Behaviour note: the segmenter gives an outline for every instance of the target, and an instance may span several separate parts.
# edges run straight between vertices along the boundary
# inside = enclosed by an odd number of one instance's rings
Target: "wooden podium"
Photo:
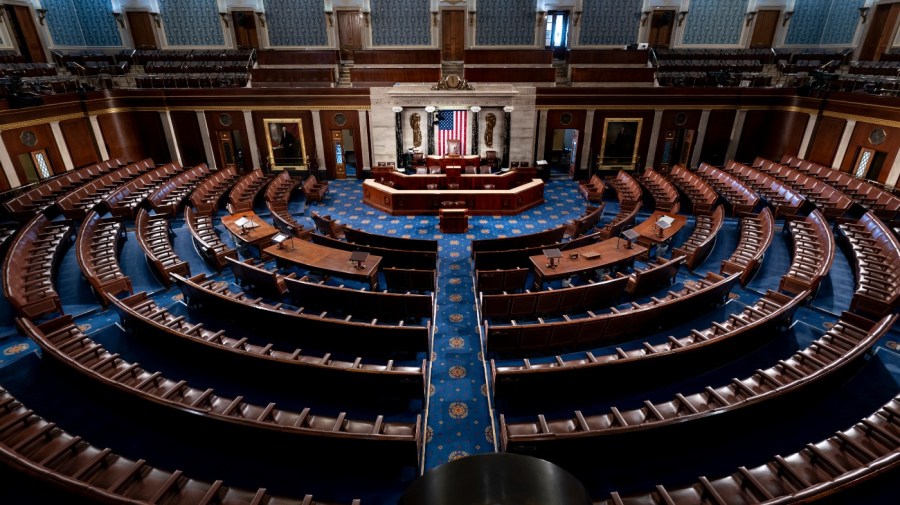
[[[464,233],[468,230],[467,213],[467,208],[445,208],[439,210],[439,226],[442,233]]]

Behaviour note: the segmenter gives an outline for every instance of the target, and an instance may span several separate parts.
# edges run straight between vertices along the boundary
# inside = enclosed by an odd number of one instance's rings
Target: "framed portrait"
[[[307,156],[305,150],[302,119],[291,119],[279,118],[277,119],[264,119],[268,151],[268,161],[272,170],[283,170],[287,169],[298,170],[307,170]]]
[[[605,118],[600,154],[598,160],[598,169],[612,169],[633,170],[637,167],[638,159],[638,149],[642,126],[642,118]]]

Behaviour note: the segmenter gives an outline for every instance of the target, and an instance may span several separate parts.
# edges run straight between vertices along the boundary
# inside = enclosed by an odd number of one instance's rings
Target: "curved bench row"
[[[128,182],[155,168],[155,164],[150,158],[127,165],[84,184],[57,200],[56,204],[67,218],[75,220],[82,220],[90,212],[103,202],[106,196]]]
[[[726,163],[723,170],[738,178],[766,200],[768,204],[774,208],[775,217],[796,215],[807,201],[803,196],[788,185],[751,167],[732,160]]]
[[[282,171],[266,186],[265,198],[266,206],[272,216],[273,222],[278,229],[292,236],[298,237],[303,236],[304,226],[295,220],[288,210],[289,202],[292,194],[298,187],[300,183],[299,179],[292,178],[287,171]]]
[[[730,174],[710,165],[702,162],[697,169],[697,174],[701,177],[716,190],[716,192],[728,202],[732,210],[732,215],[736,216],[755,211],[761,197],[754,191],[738,179]]]
[[[228,192],[228,207],[229,213],[233,214],[252,210],[254,202],[259,194],[264,190],[267,185],[275,176],[270,174],[264,174],[261,169],[257,168],[240,177],[238,181],[231,188]]]
[[[356,244],[392,249],[433,253],[438,253],[438,241],[431,239],[422,239],[406,238],[387,235],[380,235],[349,227],[345,225],[343,231],[345,239],[349,242]]]
[[[59,295],[53,285],[52,275],[54,267],[63,255],[62,244],[70,240],[74,229],[71,220],[50,221],[44,213],[38,213],[15,235],[5,256],[3,267],[3,286],[4,294],[19,315],[32,318],[55,312],[63,312]]]
[[[135,220],[135,233],[138,243],[146,258],[148,263],[157,274],[157,278],[167,287],[171,286],[171,280],[169,274],[173,272],[186,276],[190,276],[190,266],[188,262],[182,260],[174,250],[171,240],[171,231],[168,218],[160,215],[150,216],[146,209],[140,208],[137,213]]]
[[[618,212],[609,223],[605,224],[600,231],[598,236],[602,239],[607,239],[612,237],[616,237],[626,228],[634,225],[635,219],[642,205],[642,191],[640,186],[635,179],[624,171],[620,170],[616,176],[607,180],[608,184],[615,189],[619,206]]]
[[[685,256],[685,265],[691,272],[705,260],[711,251],[724,221],[724,208],[720,205],[710,214],[695,215],[695,226],[691,235],[680,245],[672,250],[672,256]]]
[[[564,225],[558,227],[531,234],[489,239],[474,239],[471,244],[473,259],[477,253],[499,251],[507,251],[519,249],[525,249],[556,244],[562,241],[566,231],[566,226]]]
[[[243,395],[231,398],[218,395],[212,388],[203,389],[190,386],[186,381],[166,378],[159,372],[146,371],[137,363],[130,363],[120,357],[118,353],[111,353],[82,332],[69,316],[63,316],[38,326],[25,319],[17,318],[17,323],[27,335],[39,345],[45,354],[79,373],[95,384],[115,391],[149,406],[164,407],[169,413],[226,423],[234,428],[260,430],[271,435],[287,437],[304,437],[304,443],[332,445],[334,449],[352,450],[357,454],[371,450],[367,457],[380,456],[384,453],[402,457],[412,462],[418,461],[421,423],[420,415],[414,422],[386,422],[380,414],[375,420],[350,420],[343,411],[337,417],[314,414],[309,407],[299,412],[280,409],[274,402],[261,406],[244,400]]]
[[[602,216],[603,211],[605,207],[605,203],[601,202],[600,206],[588,206],[582,216],[569,222],[566,227],[565,237],[574,238],[581,236],[594,229],[598,224]]]
[[[412,269],[435,270],[437,265],[438,252],[416,251],[404,250],[354,243],[315,233],[309,236],[314,243],[338,249],[350,251],[364,251],[383,257],[380,266],[383,268],[392,267]]]
[[[398,352],[428,352],[430,347],[431,322],[424,326],[379,324],[377,320],[364,322],[325,317],[318,313],[306,313],[302,307],[296,309],[284,307],[282,303],[268,304],[260,298],[250,298],[246,294],[229,291],[227,284],[208,279],[203,273],[187,278],[172,273],[173,279],[183,293],[186,301],[191,307],[203,307],[213,310],[219,309],[224,318],[239,322],[249,322],[255,329],[268,329],[276,331],[291,326],[294,335],[302,344],[337,352],[368,353],[383,355]]]
[[[679,164],[672,167],[669,176],[670,181],[686,195],[691,203],[693,215],[710,214],[714,209],[718,200],[718,196],[714,189],[703,179],[694,172],[690,171],[684,166]]]
[[[147,201],[157,214],[163,214],[174,217],[178,214],[181,206],[201,182],[213,174],[205,162],[187,170],[168,180],[156,189],[147,197]]]
[[[718,362],[717,356],[730,357],[758,343],[758,337],[771,335],[776,328],[788,326],[803,297],[792,297],[770,290],[762,297],[739,313],[731,315],[722,322],[715,322],[707,329],[692,329],[688,335],[680,337],[669,336],[665,341],[653,344],[646,341],[628,348],[617,347],[613,350],[585,352],[583,357],[566,358],[556,355],[554,361],[537,364],[524,359],[518,364],[490,362],[495,396],[525,399],[530,402],[544,395],[556,396],[568,391],[577,392],[581,385],[604,381],[633,380],[655,378],[666,381],[666,371],[673,371],[679,368],[702,369],[710,368],[710,362]]]
[[[669,180],[651,168],[647,168],[644,172],[637,177],[638,182],[649,191],[653,198],[655,203],[655,210],[673,213],[678,213],[680,208],[678,191]]]
[[[723,302],[738,279],[737,275],[723,277],[709,271],[705,278],[686,285],[678,292],[670,292],[663,298],[651,297],[650,301],[643,304],[632,302],[630,307],[621,309],[611,306],[611,312],[599,315],[589,311],[586,317],[576,318],[564,316],[562,321],[545,322],[540,318],[537,323],[501,325],[491,325],[489,321],[484,323],[484,335],[488,352],[514,357],[530,352],[543,352],[575,347],[593,347],[618,343],[646,331],[656,331],[661,324],[676,324],[699,310]]]
[[[206,350],[211,363],[219,363],[230,357],[233,364],[243,370],[254,369],[263,373],[284,372],[295,380],[315,380],[318,387],[331,391],[339,391],[344,396],[363,395],[375,390],[380,394],[424,395],[425,371],[425,360],[418,366],[400,366],[390,360],[374,363],[359,357],[350,362],[333,358],[331,353],[305,354],[298,347],[290,351],[277,349],[273,343],[257,345],[245,338],[229,337],[224,329],[212,329],[201,323],[193,323],[182,316],[174,316],[166,309],[160,306],[143,291],[124,299],[112,298],[111,302],[126,330],[148,335],[155,339],[168,337],[168,342],[202,353]]]
[[[704,419],[712,421],[711,415],[722,424],[734,416],[727,415],[743,412],[749,415],[753,407],[761,407],[777,399],[787,401],[788,397],[794,398],[860,359],[891,327],[899,316],[893,315],[886,316],[876,322],[846,312],[823,336],[789,358],[778,362],[767,370],[759,369],[751,376],[741,380],[735,378],[728,384],[717,388],[707,387],[702,391],[687,395],[679,394],[672,400],[661,402],[646,401],[641,408],[621,410],[614,406],[606,413],[586,416],[576,409],[573,416],[549,421],[539,414],[536,420],[508,423],[503,415],[500,416],[500,439],[502,451],[523,452],[557,462],[582,455],[596,444],[611,441],[610,437],[641,434],[645,437],[653,435],[664,436],[666,429],[687,429],[689,423]],[[710,423],[703,423],[703,430],[711,430]]]
[[[841,217],[849,211],[854,201],[837,189],[824,182],[802,173],[789,167],[757,156],[752,166],[760,171],[786,183],[818,207],[827,219]]]
[[[805,291],[815,293],[822,279],[827,276],[834,261],[835,249],[835,243],[834,236],[825,218],[819,210],[815,210],[802,220],[790,220],[788,224],[793,242],[793,259],[789,271],[781,279],[779,289],[795,295]]]
[[[885,225],[871,210],[854,222],[843,222],[838,224],[842,236],[848,241],[855,261],[851,263],[856,275],[857,288],[851,301],[851,310],[879,317],[895,310],[900,296],[900,242]]]
[[[312,502],[312,494],[298,499],[270,495],[264,487],[254,491],[227,486],[220,480],[209,482],[195,479],[185,475],[181,470],[170,471],[155,467],[143,459],[133,460],[118,454],[107,448],[102,449],[46,420],[17,400],[4,389],[0,388],[0,457],[4,465],[67,491],[99,502],[121,504],[150,503],[165,503],[169,505],[245,505],[262,504],[294,505],[329,504],[319,501]],[[352,505],[360,505],[360,500],[353,500]]]
[[[713,503],[764,503],[769,504],[810,503],[820,499],[837,496],[840,491],[896,469],[900,462],[900,397],[898,395],[876,411],[849,428],[818,442],[806,444],[803,449],[788,455],[776,455],[771,461],[749,468],[742,466],[734,473],[718,478],[700,477],[696,483],[669,489],[658,484],[653,491],[624,495],[614,492],[608,498],[594,501],[594,505],[627,505],[634,504],[657,505]]]
[[[620,274],[615,278],[607,276],[600,282],[591,281],[587,284],[559,289],[553,289],[530,292],[491,293],[487,291],[479,292],[479,305],[481,312],[481,320],[507,320],[524,317],[531,318],[539,316],[559,316],[575,312],[583,312],[590,309],[604,308],[619,302],[631,277]],[[524,274],[519,285],[520,291],[524,283]],[[528,272],[524,268],[513,272]],[[479,287],[485,285],[485,281],[479,281]]]
[[[148,196],[167,181],[184,172],[184,169],[178,162],[163,165],[147,172],[136,178],[129,181],[107,195],[103,199],[106,208],[114,217],[123,218],[134,218],[137,209],[141,206]]]
[[[774,219],[770,210],[766,206],[757,214],[746,214],[741,217],[739,241],[733,254],[727,259],[722,261],[720,273],[725,274],[741,273],[741,285],[746,285],[755,273],[760,264],[774,237]]]
[[[189,204],[184,211],[184,220],[187,225],[195,248],[208,264],[216,270],[220,270],[226,266],[228,257],[237,258],[236,250],[226,245],[219,236],[215,228],[214,217],[210,214],[202,214],[195,211]]]
[[[127,237],[121,222],[108,218],[103,218],[95,211],[91,211],[86,217],[79,230],[76,243],[76,258],[83,275],[90,284],[95,295],[103,306],[107,306],[107,299],[105,295],[115,296],[123,292],[132,293],[131,279],[121,269],[117,258],[120,245]]]
[[[216,211],[222,198],[232,187],[240,177],[236,172],[235,167],[227,167],[217,171],[211,176],[203,180],[194,190],[190,196],[190,201],[194,208],[198,214],[210,214]]]
[[[603,201],[603,196],[606,189],[606,184],[599,176],[595,174],[587,181],[583,181],[579,182],[579,191],[589,203],[599,203]]]

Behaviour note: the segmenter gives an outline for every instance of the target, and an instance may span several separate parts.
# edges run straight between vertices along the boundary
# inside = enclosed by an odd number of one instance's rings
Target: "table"
[[[283,242],[281,248],[275,245],[267,247],[263,252],[276,258],[276,263],[282,266],[286,264],[299,265],[312,270],[322,271],[340,277],[367,281],[374,292],[377,286],[377,271],[383,257],[369,254],[361,268],[357,268],[351,260],[355,252],[331,248],[302,239],[294,239]]]
[[[475,155],[443,157],[430,155],[426,157],[426,166],[440,166],[443,172],[448,166],[454,166],[454,165],[462,167],[467,166],[480,166],[480,155]]]
[[[464,233],[468,230],[467,215],[468,209],[464,208],[442,208],[439,212],[439,224],[440,230],[444,233]]]
[[[235,238],[236,242],[245,246],[253,246],[261,248],[266,246],[271,242],[271,238],[279,232],[278,229],[258,216],[252,211],[245,211],[221,217],[222,223],[232,234]],[[235,223],[241,218],[245,218],[252,222],[252,226],[241,227]]]
[[[573,249],[563,250],[557,266],[549,268],[547,257],[542,254],[529,257],[534,269],[534,285],[536,289],[542,289],[544,281],[566,278],[600,268],[610,267],[626,263],[632,263],[634,258],[647,252],[647,247],[635,244],[630,248],[626,247],[627,241],[617,238],[611,238],[603,241]]]
[[[632,228],[642,236],[637,240],[657,244],[665,242],[669,240],[679,231],[684,227],[687,221],[687,217],[679,214],[660,211],[654,211],[646,220]],[[669,228],[661,230],[656,224],[659,219],[665,216],[673,218],[673,222]]]

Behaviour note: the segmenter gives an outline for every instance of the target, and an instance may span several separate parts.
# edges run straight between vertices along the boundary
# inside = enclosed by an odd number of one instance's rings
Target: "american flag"
[[[467,138],[467,127],[468,111],[464,110],[443,110],[437,112],[438,125],[436,138],[437,144],[437,155],[442,156],[449,154],[453,154],[466,155]],[[459,153],[448,153],[447,139],[459,139]]]

